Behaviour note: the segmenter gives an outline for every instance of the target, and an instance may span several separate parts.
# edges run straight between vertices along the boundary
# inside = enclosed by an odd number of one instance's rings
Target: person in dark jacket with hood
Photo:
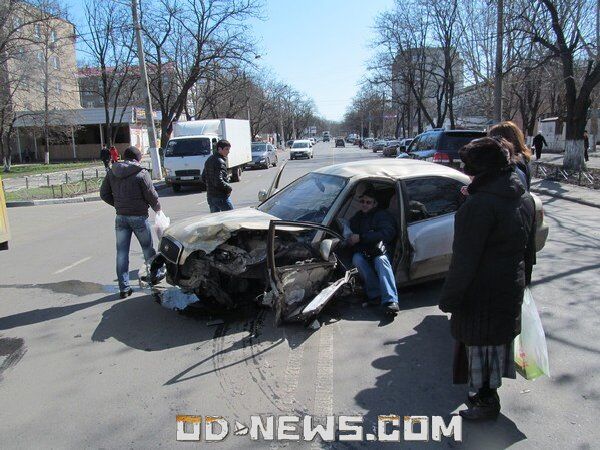
[[[228,181],[228,173],[226,159],[230,151],[231,145],[227,140],[219,140],[216,145],[216,151],[206,160],[202,176],[203,181],[206,187],[207,195],[207,201],[211,213],[232,210],[233,205],[229,197],[232,191],[232,188]]]
[[[500,403],[496,389],[501,385],[502,377],[515,378],[513,340],[520,332],[520,314],[525,285],[525,258],[534,228],[535,204],[515,173],[511,160],[510,144],[505,139],[484,137],[471,142],[460,150],[459,154],[465,165],[465,173],[474,177],[468,188],[469,195],[456,213],[452,260],[442,292],[439,306],[442,311],[451,313],[451,332],[458,345],[455,355],[455,366],[462,350],[467,365],[469,387],[478,393],[468,396],[469,408],[459,412],[464,418],[473,420],[495,418],[500,412]],[[455,383],[466,382],[457,378],[455,369]]]
[[[357,269],[364,285],[369,302],[380,304],[386,313],[394,315],[399,311],[398,302],[398,296],[392,264],[392,258],[395,238],[397,233],[396,228],[396,222],[393,216],[385,210],[379,209],[374,188],[367,188],[360,198],[361,209],[350,220],[350,228],[353,233],[348,239],[348,243],[352,248],[353,253],[352,262]]]
[[[116,212],[115,226],[116,234],[116,268],[121,299],[129,296],[133,293],[129,281],[129,252],[132,234],[134,234],[139,242],[147,264],[156,253],[153,246],[150,224],[148,220],[148,208],[151,207],[157,214],[161,209],[159,199],[148,171],[140,165],[142,154],[136,147],[132,146],[126,149],[124,153],[124,161],[114,163],[101,184],[100,195],[102,200],[115,208]]]

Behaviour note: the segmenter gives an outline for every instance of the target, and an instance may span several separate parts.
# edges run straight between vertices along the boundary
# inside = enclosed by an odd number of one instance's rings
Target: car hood
[[[170,237],[183,244],[184,248],[181,259],[182,263],[191,253],[200,250],[209,253],[221,244],[225,242],[238,230],[268,230],[271,221],[279,218],[252,208],[242,208],[228,211],[197,216],[175,223],[166,230],[165,235]]]

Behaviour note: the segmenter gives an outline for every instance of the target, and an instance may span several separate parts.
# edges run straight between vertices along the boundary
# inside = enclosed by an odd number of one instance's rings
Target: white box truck
[[[206,161],[216,146],[217,140],[226,139],[231,143],[231,150],[227,158],[227,164],[231,181],[235,182],[239,181],[244,165],[252,160],[251,147],[250,125],[248,120],[228,119],[210,119],[174,123],[172,136],[169,140],[164,150],[164,165],[166,173],[165,181],[177,193],[184,185],[202,185],[201,176]]]

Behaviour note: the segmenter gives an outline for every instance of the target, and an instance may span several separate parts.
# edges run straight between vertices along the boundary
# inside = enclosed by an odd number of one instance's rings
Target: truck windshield
[[[188,156],[194,156],[209,155],[211,151],[211,142],[209,138],[186,138],[184,139],[175,139],[169,141],[165,152],[165,156],[175,156],[179,157]]]

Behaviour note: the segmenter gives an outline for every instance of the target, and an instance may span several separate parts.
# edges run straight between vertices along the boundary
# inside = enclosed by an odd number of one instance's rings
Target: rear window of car
[[[486,132],[454,132],[452,133],[444,133],[441,138],[439,144],[439,149],[446,153],[454,154],[458,154],[458,150],[473,140],[482,137],[486,136]]]

